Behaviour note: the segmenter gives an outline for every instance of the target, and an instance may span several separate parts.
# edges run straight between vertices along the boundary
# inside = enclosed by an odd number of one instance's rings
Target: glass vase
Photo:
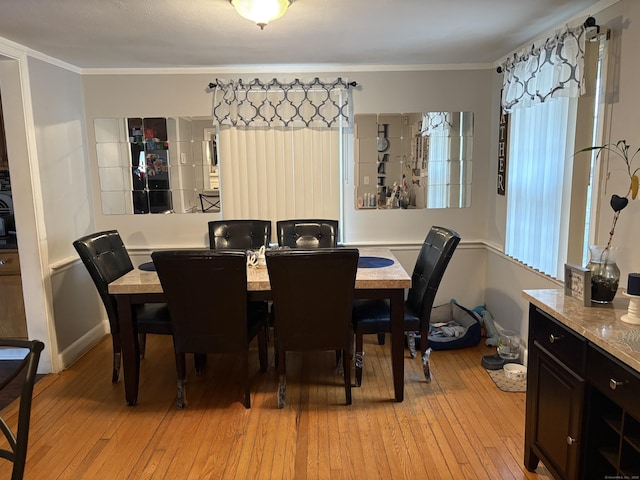
[[[620,278],[620,271],[616,263],[617,247],[611,247],[607,248],[603,246],[593,245],[589,247],[590,255],[590,259],[586,268],[590,270],[591,274],[591,301],[595,303],[611,303],[616,295]]]

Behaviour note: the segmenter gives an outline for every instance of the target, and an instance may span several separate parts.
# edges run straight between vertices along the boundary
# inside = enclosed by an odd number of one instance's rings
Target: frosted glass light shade
[[[293,0],[229,0],[234,7],[239,15],[256,23],[262,30],[271,21],[275,20],[283,16],[286,11]]]

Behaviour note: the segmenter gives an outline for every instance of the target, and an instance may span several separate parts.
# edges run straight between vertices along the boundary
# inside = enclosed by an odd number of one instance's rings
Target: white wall
[[[354,113],[377,113],[426,111],[430,110],[473,111],[475,116],[472,205],[469,209],[382,211],[357,211],[352,202],[347,200],[343,228],[346,244],[393,243],[421,244],[430,226],[436,224],[453,228],[460,233],[464,241],[481,239],[486,236],[486,198],[484,191],[489,173],[487,168],[490,139],[490,101],[485,92],[490,91],[493,72],[488,70],[453,71],[390,72],[365,72],[300,74],[300,79],[316,76],[331,78],[342,76],[359,83],[353,94]],[[220,214],[192,215],[173,215],[169,218],[152,215],[123,217],[102,214],[99,207],[99,188],[97,174],[92,123],[95,118],[132,116],[210,115],[212,95],[204,88],[214,77],[201,74],[169,75],[88,75],[83,77],[90,158],[92,171],[92,183],[96,229],[117,227],[130,247],[154,245],[158,247],[181,245],[203,246],[207,244],[206,223]],[[353,162],[351,158],[345,198],[353,198]],[[255,74],[236,74],[229,72],[224,78],[254,78]],[[282,75],[260,73],[263,78],[286,78]],[[289,73],[286,77],[297,76]]]
[[[606,105],[610,118],[611,142],[625,139],[631,144],[634,151],[640,148],[640,95],[638,91],[638,80],[640,76],[640,65],[638,61],[638,50],[640,46],[640,2],[632,0],[625,0],[608,9],[598,16],[604,24],[612,28],[612,35],[608,76],[609,81]],[[616,227],[613,243],[619,250],[617,262],[621,271],[621,287],[626,288],[628,273],[640,271],[640,251],[637,240],[640,236],[640,199],[635,199],[622,211]],[[613,173],[605,188],[601,189],[600,207],[596,243],[601,244],[606,243],[613,216],[613,212],[609,205],[611,194],[625,195],[629,186],[628,176],[619,173],[624,163],[614,158],[609,168],[619,170]],[[634,167],[640,167],[640,154],[635,158]]]
[[[71,271],[55,267],[72,256],[78,258],[72,246],[73,240],[94,230],[93,210],[87,164],[87,155],[82,82],[79,74],[43,61],[31,58],[29,62],[30,88],[32,103],[33,124],[40,184],[39,202],[44,223],[40,228],[41,248],[46,266],[45,279],[49,288],[53,321],[57,344],[56,352],[61,352],[60,365],[67,365],[70,358],[74,359],[108,331],[103,310],[100,306],[96,292],[84,267],[77,263]]]

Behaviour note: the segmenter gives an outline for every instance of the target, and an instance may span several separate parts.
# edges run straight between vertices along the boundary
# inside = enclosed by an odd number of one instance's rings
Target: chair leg
[[[185,353],[176,353],[176,367],[178,376],[177,385],[177,408],[182,409],[186,404],[186,392],[184,386],[186,382],[186,368]]]
[[[194,354],[194,362],[195,370],[197,375],[201,375],[204,371],[206,367],[207,359],[207,358],[206,354]]]
[[[251,409],[250,390],[249,366],[248,357],[249,354],[247,350],[243,355],[242,364],[243,375],[244,389],[244,405],[246,409]]]
[[[286,352],[279,349],[278,352],[279,362],[278,366],[279,380],[277,394],[277,407],[280,409],[285,407],[286,401]]]
[[[350,364],[345,364],[343,369],[344,373],[345,390],[346,400],[346,405],[352,405],[351,380],[351,371]],[[349,353],[346,349],[342,351],[342,355],[343,361]]]
[[[416,334],[415,332],[411,331],[410,332],[406,332],[407,343],[411,358],[415,359],[417,355],[415,342]]]
[[[423,366],[423,370],[426,382],[430,384],[432,379],[431,375],[431,371],[430,358],[431,350],[428,346],[428,333],[427,328],[421,332],[421,347],[422,353],[421,358]]]
[[[118,383],[120,367],[121,365],[121,348],[120,337],[116,334],[112,334],[113,357],[112,376],[112,383],[114,384]]]
[[[363,335],[359,333],[356,333],[355,350],[355,364],[356,382],[356,386],[360,388],[362,381],[362,371],[364,362],[363,341]]]
[[[278,344],[277,331],[275,327],[273,329],[273,334],[274,354],[274,366],[277,368],[279,365],[279,357],[280,353],[278,349]]]
[[[336,370],[335,370],[337,374],[342,374],[344,370],[344,360],[343,351],[341,350],[337,350],[335,351],[336,361]]]
[[[385,333],[379,333],[377,334],[378,338],[378,344],[381,345],[385,345]]]
[[[146,348],[146,334],[142,333],[139,333],[138,336],[139,349],[140,353],[140,358],[144,360]]]
[[[260,329],[258,333],[258,343],[259,359],[261,372],[265,372],[267,370],[268,366],[268,325],[265,325],[264,328]]]

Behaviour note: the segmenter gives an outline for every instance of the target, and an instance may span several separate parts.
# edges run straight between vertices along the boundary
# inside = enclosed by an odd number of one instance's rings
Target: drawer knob
[[[0,265],[5,265],[6,263],[6,261],[2,259],[0,259]]]
[[[620,381],[618,381],[612,378],[610,381],[609,385],[612,390],[616,390],[616,389],[621,386],[626,382]]]
[[[571,446],[572,445],[577,442],[577,440],[570,436],[567,436],[567,444]]]
[[[561,335],[557,335],[551,334],[550,333],[549,338],[550,343],[554,343],[559,341],[563,339],[563,336]]]

